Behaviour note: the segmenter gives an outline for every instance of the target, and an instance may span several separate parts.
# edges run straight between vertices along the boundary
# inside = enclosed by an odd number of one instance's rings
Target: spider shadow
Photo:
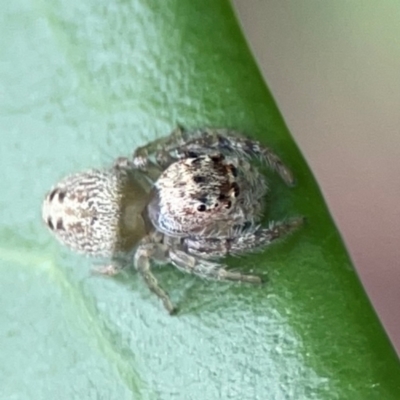
[[[167,291],[173,303],[178,309],[177,316],[192,315],[197,315],[207,312],[220,312],[222,309],[225,314],[231,308],[239,310],[246,304],[252,303],[260,301],[261,297],[265,297],[265,291],[267,278],[266,274],[259,274],[256,268],[250,271],[249,268],[243,268],[243,260],[236,258],[232,258],[229,262],[230,270],[239,270],[244,273],[255,273],[262,276],[264,283],[260,285],[229,281],[219,281],[206,279],[194,275],[186,274],[176,269],[170,264],[163,266],[154,266],[153,272],[162,288]],[[116,276],[107,278],[113,280],[119,284],[125,286],[128,290],[138,293],[139,297],[144,301],[152,301],[156,307],[163,308],[162,304],[155,295],[151,293],[133,266],[126,268]]]

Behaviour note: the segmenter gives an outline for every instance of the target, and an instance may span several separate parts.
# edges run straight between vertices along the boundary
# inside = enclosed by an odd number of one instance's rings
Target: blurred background
[[[232,0],[247,39],[265,79],[275,98],[289,128],[315,175],[368,294],[399,355],[400,351],[400,223],[400,156],[400,3],[396,1],[349,1],[339,0],[328,2],[316,0],[266,0],[260,1]]]

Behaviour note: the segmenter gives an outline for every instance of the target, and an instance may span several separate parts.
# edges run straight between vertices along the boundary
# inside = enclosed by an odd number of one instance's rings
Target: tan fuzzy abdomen
[[[111,256],[119,251],[130,251],[144,234],[144,227],[140,215],[147,201],[148,196],[146,192],[132,174],[112,169],[108,171],[102,171],[92,170],[70,176],[62,180],[49,193],[44,200],[42,208],[42,217],[49,228],[61,243],[76,251],[94,256]]]

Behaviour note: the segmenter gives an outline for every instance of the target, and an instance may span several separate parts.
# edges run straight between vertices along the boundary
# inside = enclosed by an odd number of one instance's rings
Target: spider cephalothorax
[[[254,218],[257,212],[246,212],[244,205],[245,190],[248,183],[244,181],[243,172],[237,159],[228,158],[219,153],[208,155],[194,155],[174,162],[164,171],[154,185],[153,196],[148,207],[149,216],[153,224],[162,232],[168,235],[183,237],[188,236],[202,236],[211,234],[209,229],[214,230],[217,223],[226,225],[226,227],[243,223],[250,218]],[[258,188],[260,192],[259,199],[265,192],[266,187],[263,177],[254,171],[258,178]]]

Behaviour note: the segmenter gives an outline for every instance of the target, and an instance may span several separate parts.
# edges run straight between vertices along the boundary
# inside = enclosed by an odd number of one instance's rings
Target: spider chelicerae
[[[204,129],[190,132],[178,127],[169,136],[158,139],[136,150],[131,159],[119,157],[111,168],[100,170],[89,170],[66,177],[53,187],[46,196],[41,209],[44,221],[59,241],[73,250],[93,256],[110,258],[111,263],[97,271],[104,274],[114,275],[134,258],[134,265],[148,286],[162,301],[169,313],[174,313],[176,309],[166,292],[161,288],[151,270],[151,262],[162,264],[171,263],[180,270],[208,278],[247,282],[255,284],[261,283],[261,277],[228,270],[220,260],[228,254],[241,254],[262,248],[295,229],[304,222],[301,216],[279,222],[271,222],[265,227],[259,225],[268,189],[265,178],[253,164],[253,158],[258,158],[278,174],[289,187],[295,183],[291,171],[271,149],[228,129]]]

